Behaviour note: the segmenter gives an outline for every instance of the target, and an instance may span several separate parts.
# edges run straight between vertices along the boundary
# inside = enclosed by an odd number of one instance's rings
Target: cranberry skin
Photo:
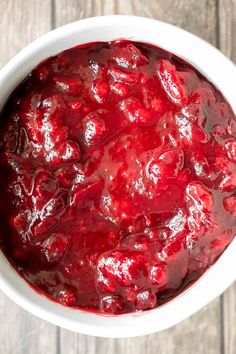
[[[50,237],[45,240],[44,241],[39,243],[38,246],[41,248],[42,260],[49,264],[54,264],[60,261],[64,255],[68,247],[69,243],[69,237],[63,234],[59,233],[53,233]]]
[[[36,177],[34,185],[34,189],[33,194],[35,198],[35,202],[36,206],[40,209],[44,207],[47,202],[54,196],[58,188],[58,185],[56,180],[48,173],[43,172],[39,172],[39,173]]]
[[[68,141],[63,142],[56,152],[52,151],[48,154],[47,161],[56,166],[65,163],[69,162],[73,162],[79,160],[81,156],[79,145],[77,143],[68,140]]]
[[[98,273],[102,283],[104,277],[111,281],[116,282],[122,286],[129,286],[138,281],[142,281],[142,278],[146,276],[147,272],[144,264],[144,260],[140,253],[133,252],[121,251],[117,251],[110,254],[105,255],[99,260],[98,265]]]
[[[46,65],[42,64],[43,65],[39,65],[34,71],[34,73],[36,76],[40,81],[46,81],[48,79],[50,72],[50,70]]]
[[[54,173],[55,176],[57,180],[63,187],[68,187],[66,188],[72,187],[74,183],[78,183],[84,181],[85,177],[83,169],[81,165],[77,163],[75,163],[71,165],[62,166],[64,167],[59,167]]]
[[[83,123],[84,129],[84,143],[89,147],[95,145],[99,143],[104,139],[107,134],[107,130],[106,124],[103,118],[100,117],[98,113],[94,112],[87,115],[84,119]]]
[[[75,294],[72,289],[68,287],[64,287],[64,288],[60,290],[56,296],[55,296],[58,301],[62,304],[66,306],[72,306],[76,305],[76,298]]]
[[[184,238],[180,236],[172,239],[165,245],[161,252],[157,254],[157,257],[161,259],[161,260],[165,260],[166,265],[167,263],[166,276],[170,285],[174,289],[178,288],[183,280],[187,274],[189,265],[189,261],[188,254]],[[178,268],[178,272],[176,271]]]
[[[63,92],[67,92],[68,94],[75,95],[79,95],[81,92],[82,88],[82,84],[80,78],[70,77],[68,76],[56,75],[54,78],[55,83],[58,88]]]
[[[151,293],[151,291],[149,290],[144,290],[146,291],[139,292],[136,297],[135,304],[135,305],[138,310],[142,310],[151,309],[155,307],[157,300],[156,295]]]
[[[202,210],[208,212],[211,210],[213,203],[213,199],[212,195],[202,183],[196,182],[192,182],[187,186],[186,190],[187,194],[187,200],[189,203],[197,208]]]
[[[193,155],[192,159],[193,165],[195,172],[196,176],[204,178],[210,177],[210,169],[208,161],[206,157],[205,158],[202,154],[196,153],[198,154]]]
[[[234,216],[236,216],[236,195],[230,195],[232,196],[225,197],[224,201],[223,202],[225,208],[228,212]]]
[[[183,151],[181,150],[171,150],[169,151],[164,153],[158,157],[158,159],[155,158],[151,160],[151,161],[148,165],[147,169],[148,173],[148,176],[154,183],[158,183],[160,179],[173,178],[177,177],[178,174],[183,167],[184,157]]]
[[[172,54],[150,45],[125,41],[94,43],[73,48],[43,62],[24,81],[11,96],[2,114],[0,133],[2,149],[0,155],[2,182],[0,209],[3,231],[0,240],[0,247],[22,276],[38,289],[63,305],[103,312],[110,315],[149,310],[172,298],[199,277],[208,267],[214,263],[235,236],[235,203],[236,172],[235,143],[236,119],[229,105],[219,91],[190,65]]]
[[[31,213],[29,210],[25,210],[18,213],[13,219],[13,226],[16,231],[20,234],[26,233],[29,227],[29,224],[31,220]]]
[[[111,85],[111,88],[118,96],[123,97],[127,95],[129,91],[128,86],[125,84],[120,82],[116,82]]]
[[[236,141],[231,141],[227,142],[225,146],[227,153],[229,159],[235,162],[236,162]]]
[[[103,182],[104,181],[100,180],[99,181],[95,181],[88,183],[79,183],[74,185],[71,190],[70,197],[70,204],[73,208],[74,205],[76,208],[81,207],[85,207],[92,202],[92,203],[98,199],[100,197],[103,186]]]
[[[118,45],[114,47],[112,51],[113,53],[112,59],[119,67],[127,69],[135,69],[149,63],[148,57],[146,57],[138,47],[131,43],[127,45]]]
[[[228,131],[231,136],[235,136],[236,134],[236,119],[231,118],[230,120],[229,118],[228,125]]]
[[[101,104],[105,103],[108,97],[110,88],[109,87],[108,83],[104,80],[95,80],[92,85],[92,91],[94,100]]]
[[[106,313],[115,314],[124,313],[126,308],[126,306],[124,302],[121,297],[117,296],[105,296],[101,301],[101,310]]]
[[[116,68],[112,68],[108,70],[111,77],[115,82],[120,82],[129,85],[133,85],[136,83],[137,83],[138,78],[136,73],[128,72],[124,70],[121,70]]]
[[[158,63],[158,74],[162,84],[167,94],[173,102],[179,105],[183,105],[187,103],[188,97],[186,90],[186,86],[185,86],[181,77],[181,72],[178,72],[176,68],[169,60],[165,59],[161,59]]]
[[[149,275],[149,276],[151,283],[159,288],[165,287],[167,284],[166,272],[166,268],[165,265],[160,263],[161,264],[154,265],[150,268]]]
[[[229,192],[233,191],[236,187],[236,169],[234,168],[231,170],[230,166],[229,168],[225,168],[224,174],[221,182],[219,187],[222,192]]]
[[[150,113],[142,104],[137,98],[133,97],[130,97],[120,102],[120,108],[124,115],[130,122],[135,123],[140,123],[142,124],[149,123],[149,121],[153,120],[153,118]]]

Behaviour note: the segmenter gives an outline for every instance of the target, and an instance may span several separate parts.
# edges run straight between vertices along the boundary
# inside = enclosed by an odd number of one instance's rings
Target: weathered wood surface
[[[230,58],[236,63],[236,43],[235,39],[236,33],[236,0],[221,0],[217,1],[218,11],[218,24],[217,28],[218,36],[218,45],[221,50]],[[222,353],[231,354],[236,354],[236,284],[229,288],[222,297],[221,302],[222,324]]]
[[[34,317],[11,302],[5,295],[0,292],[0,354],[101,354],[105,353],[112,354],[173,354],[236,354],[236,285],[233,285],[224,295],[214,301],[195,315],[173,328],[157,334],[131,339],[104,339],[79,335],[56,327]],[[1,51],[0,62],[0,68],[15,54],[29,42],[51,29],[75,20],[92,16],[111,14],[132,14],[150,17],[168,22],[189,30],[217,46],[229,57],[236,62],[236,45],[235,41],[236,29],[236,0],[95,0],[0,0],[0,29],[1,33],[0,42]]]
[[[236,43],[235,39],[236,33],[236,0],[219,0],[221,1],[216,1],[218,5],[218,27],[219,45],[220,49],[230,58],[236,63]]]

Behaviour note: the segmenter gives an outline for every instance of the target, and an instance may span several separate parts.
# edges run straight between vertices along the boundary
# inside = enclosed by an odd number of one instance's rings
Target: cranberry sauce
[[[64,305],[114,314],[153,308],[173,297],[202,274],[221,254],[236,234],[236,120],[231,108],[219,91],[190,65],[172,54],[151,45],[126,41],[116,41],[108,43],[92,43],[73,48],[47,60],[34,69],[11,96],[1,114],[0,151],[1,180],[0,203],[1,222],[0,245],[8,259],[33,287]]]

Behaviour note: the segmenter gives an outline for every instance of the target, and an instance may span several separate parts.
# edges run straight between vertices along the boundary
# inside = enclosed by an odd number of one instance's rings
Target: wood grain
[[[56,354],[57,350],[56,344],[57,340],[57,331],[56,327],[38,319],[25,311],[11,301],[1,292],[0,295],[0,354],[40,354],[44,353],[51,354]],[[51,29],[51,18],[50,14],[51,8],[51,4],[49,0],[42,1],[38,0],[9,1],[5,0],[0,2],[0,12],[1,16],[0,25],[0,31],[1,35],[0,40],[1,47],[0,68],[12,57],[27,44],[42,34]],[[40,14],[44,14],[43,21]]]
[[[218,22],[219,42],[220,50],[224,52],[224,53],[236,63],[236,44],[235,40],[236,30],[236,0],[218,0]]]
[[[1,37],[1,45],[0,66],[4,65],[6,62],[30,42],[51,29],[51,4],[50,0],[46,0],[42,1],[38,0],[33,1],[31,0],[0,0],[0,11],[1,17],[0,21]],[[43,21],[42,18],[42,13],[43,15]]]
[[[168,22],[186,29],[196,34],[212,43],[216,43],[216,33],[215,29],[216,25],[216,7],[215,0],[203,0],[199,1],[189,0],[120,0],[55,0],[55,27],[83,18],[100,15],[123,14],[136,15],[149,17]]]
[[[11,301],[4,295],[0,292],[0,354],[41,354],[45,353],[50,354],[57,354],[56,347],[57,340],[56,333],[56,327],[46,322],[39,319],[25,311]]]
[[[225,293],[223,296],[222,308],[223,316],[223,321],[224,319],[223,325],[224,345],[223,349],[225,354],[235,354],[236,352],[236,284],[235,284],[229,288]]]
[[[125,353],[136,354],[178,354],[195,354],[196,352],[200,354],[216,354],[220,353],[220,323],[219,298],[200,311],[195,315],[171,329],[156,334],[130,339],[112,339],[96,338],[77,334],[64,330],[61,331],[61,353],[72,354],[102,354],[106,353],[113,354],[121,354]]]
[[[220,0],[218,3],[218,22],[219,44],[219,48],[230,58],[236,63],[236,45],[235,41],[236,27],[236,0]],[[225,292],[225,293],[222,297],[222,303],[223,333],[224,345],[221,350],[226,354],[236,354],[236,283]]]

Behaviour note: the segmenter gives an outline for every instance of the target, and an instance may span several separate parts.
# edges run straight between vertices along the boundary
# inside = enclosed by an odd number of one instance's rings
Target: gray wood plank
[[[57,27],[76,20],[93,16],[117,14],[128,14],[149,17],[168,22],[181,27],[207,40],[212,43],[216,43],[216,36],[215,25],[216,11],[215,0],[203,0],[199,1],[189,0],[130,0],[126,1],[122,0],[55,0],[55,23]]]
[[[179,353],[188,354],[197,352],[201,354],[218,354],[222,345],[221,340],[221,324],[220,299],[217,299],[204,309],[175,327],[160,333],[133,339],[104,339],[85,336],[73,333],[65,330],[61,330],[61,353],[72,354],[76,353],[81,354],[98,354],[106,352],[110,354],[129,353],[140,353],[150,354],[159,353],[164,354]],[[134,0],[126,1],[104,0],[88,1],[74,0],[57,0],[55,3],[55,23],[56,27],[79,19],[96,15],[113,14],[132,14],[151,17],[172,23],[188,30],[198,35],[216,45],[216,11],[215,0],[203,0],[199,1],[191,0]]]
[[[216,354],[220,353],[220,322],[219,299],[217,299],[193,316],[174,327],[165,331],[159,333],[141,337],[122,339],[110,339],[98,338],[77,334],[64,330],[61,331],[61,352],[68,354],[102,354],[106,353],[113,354],[121,354],[125,353],[136,354],[154,354],[158,353],[165,354],[174,354],[178,353],[185,354],[192,354],[196,353],[203,354]]]
[[[50,30],[51,26],[51,20],[50,16],[51,8],[51,0],[46,0],[42,1],[38,0],[30,1],[32,0],[1,0],[0,5],[1,21],[0,19],[1,37],[1,47],[0,66],[2,66],[26,45],[34,39],[35,39],[44,33]]]
[[[222,51],[230,58],[236,63],[236,44],[235,40],[236,28],[236,0],[219,0],[218,11],[219,42],[220,50]]]
[[[1,292],[0,295],[0,354],[40,354],[44,353],[51,354],[56,354],[56,327],[35,317],[19,307],[10,300]]]
[[[38,319],[25,311],[11,301],[0,291],[0,354],[41,354],[43,353],[56,354],[56,344],[57,340],[56,327]],[[50,15],[51,5],[50,0],[33,0],[35,1],[27,0],[22,1],[20,0],[0,0],[0,12],[1,14],[0,27],[1,36],[0,41],[1,46],[0,67],[1,67],[22,48],[31,41],[50,29],[51,25],[50,20]]]
[[[236,25],[236,0],[220,0],[218,4],[218,22],[219,42],[219,46],[222,51],[230,58],[236,63],[236,45],[235,41]],[[227,290],[223,296],[222,301],[222,316],[224,320],[223,326],[224,334],[224,345],[223,349],[225,354],[236,354],[236,283]]]
[[[233,285],[224,293],[223,298],[222,308],[224,321],[223,325],[224,333],[224,353],[227,354],[235,354],[236,352],[236,283]]]

